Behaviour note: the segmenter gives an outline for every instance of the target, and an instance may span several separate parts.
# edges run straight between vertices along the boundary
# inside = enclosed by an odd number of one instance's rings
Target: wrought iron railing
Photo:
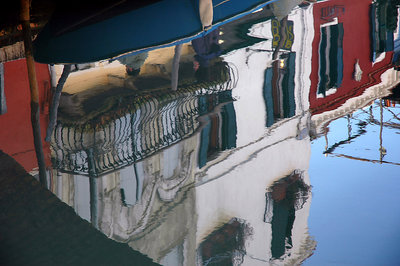
[[[59,121],[54,132],[52,143],[53,153],[52,157],[53,167],[63,172],[90,176],[94,177],[114,171],[143,159],[157,152],[194,134],[200,125],[198,118],[210,110],[210,106],[204,107],[204,101],[198,101],[199,97],[212,97],[212,108],[222,103],[232,101],[231,90],[236,84],[236,79],[232,79],[232,72],[229,79],[222,84],[214,83],[192,85],[181,88],[176,92],[159,92],[145,93],[134,98],[128,109],[115,111],[106,115],[110,120],[98,119],[93,123],[79,124],[64,124]]]

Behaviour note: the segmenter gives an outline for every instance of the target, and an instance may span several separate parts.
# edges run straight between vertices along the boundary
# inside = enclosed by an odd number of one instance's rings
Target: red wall
[[[25,58],[24,59],[4,63],[4,86],[7,108],[7,113],[0,116],[0,149],[10,155],[28,171],[37,167],[37,161],[34,146],[32,129],[30,115],[30,92],[26,62]],[[40,96],[40,117],[42,136],[47,167],[50,165],[50,151],[49,144],[44,142],[45,131],[48,124],[48,99],[50,91],[50,75],[48,65],[40,64],[35,64]]]
[[[391,66],[392,52],[387,52],[384,60],[374,65],[371,61],[371,39],[370,10],[371,0],[365,0],[349,1],[343,0],[333,0],[314,4],[313,8],[315,37],[313,43],[311,86],[309,99],[312,112],[314,114],[336,109],[348,99],[362,94],[367,87],[380,83],[380,75]],[[328,21],[321,16],[328,7],[343,6],[344,12],[339,11],[334,16],[338,16],[338,22],[343,24],[344,31],[343,42],[343,78],[341,87],[337,89],[337,92],[324,98],[317,98],[319,65],[320,25],[324,24]],[[354,65],[357,61],[358,58],[363,73],[360,83],[353,79]]]

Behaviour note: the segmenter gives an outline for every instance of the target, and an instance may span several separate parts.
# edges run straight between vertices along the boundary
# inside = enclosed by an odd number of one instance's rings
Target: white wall
[[[258,37],[269,38],[269,40],[257,44],[247,49],[241,49],[226,55],[224,59],[235,66],[238,70],[239,76],[237,87],[233,89],[233,96],[239,100],[234,102],[237,121],[237,148],[232,151],[225,151],[216,159],[210,162],[196,173],[196,203],[198,216],[196,244],[198,245],[214,230],[227,222],[234,217],[245,220],[253,229],[253,237],[246,241],[246,253],[244,265],[263,265],[270,260],[271,230],[271,225],[263,221],[266,202],[265,193],[267,188],[275,181],[288,175],[297,169],[304,171],[304,182],[309,185],[308,171],[311,149],[310,138],[306,135],[300,140],[296,138],[302,129],[308,129],[310,116],[308,112],[309,102],[308,97],[310,82],[313,29],[312,8],[296,10],[288,19],[294,21],[294,29],[295,37],[292,51],[296,51],[295,90],[296,116],[281,120],[266,129],[266,110],[263,96],[264,74],[265,70],[272,62],[271,44],[271,26],[269,21],[252,26],[251,35]],[[299,253],[294,257],[300,258],[305,251],[301,250],[301,245],[309,240],[307,224],[311,197],[302,208],[296,212],[296,217],[292,232],[294,246],[290,252]]]

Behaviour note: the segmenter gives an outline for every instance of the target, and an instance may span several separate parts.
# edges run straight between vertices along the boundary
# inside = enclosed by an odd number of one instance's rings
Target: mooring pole
[[[41,136],[40,124],[39,101],[39,94],[38,85],[36,77],[35,65],[33,57],[32,46],[32,38],[30,26],[30,0],[21,0],[21,21],[23,33],[24,45],[26,61],[28,72],[29,83],[30,87],[31,105],[31,121],[33,133],[35,150],[36,155],[39,169],[39,180],[43,186],[47,187],[46,167],[45,164],[44,155]]]
[[[182,44],[179,44],[175,46],[175,52],[173,60],[171,78],[171,87],[173,91],[176,91],[178,87],[179,69],[179,64],[182,51]]]
[[[46,133],[45,141],[49,142],[51,141],[51,137],[52,135],[57,122],[57,117],[59,104],[62,91],[64,85],[68,77],[71,70],[71,65],[64,65],[63,71],[61,76],[55,89],[53,92],[53,96],[50,109],[49,120],[49,124]]]

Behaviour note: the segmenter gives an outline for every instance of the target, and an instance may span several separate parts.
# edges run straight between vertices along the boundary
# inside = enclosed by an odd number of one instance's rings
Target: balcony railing
[[[152,92],[135,97],[129,108],[124,110],[115,110],[107,115],[110,119],[96,119],[95,123],[77,124],[64,124],[59,121],[54,132],[52,143],[53,153],[52,157],[53,167],[62,172],[96,177],[117,170],[146,158],[169,146],[193,135],[200,126],[199,117],[205,114],[214,107],[225,102],[232,101],[231,90],[237,83],[234,79],[230,78],[222,84],[214,83],[194,85],[190,87],[181,88],[176,92]],[[212,105],[210,110],[210,102],[199,101],[199,97],[212,97]]]

